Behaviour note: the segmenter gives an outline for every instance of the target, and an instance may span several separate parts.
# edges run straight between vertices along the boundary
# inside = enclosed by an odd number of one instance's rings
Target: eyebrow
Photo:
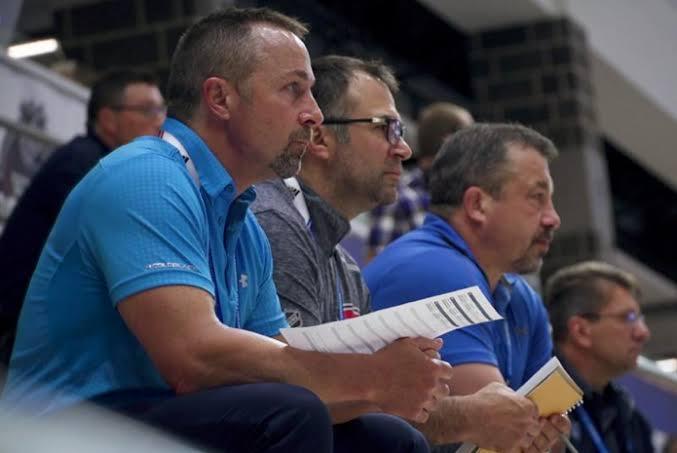
[[[284,77],[295,76],[296,76],[312,83],[316,82],[315,81],[314,77],[311,77],[306,71],[298,69],[299,70],[293,70],[284,75],[286,76]]]
[[[540,180],[536,182],[535,187],[546,190],[550,192],[554,193],[554,184],[551,184],[550,181],[542,180]]]

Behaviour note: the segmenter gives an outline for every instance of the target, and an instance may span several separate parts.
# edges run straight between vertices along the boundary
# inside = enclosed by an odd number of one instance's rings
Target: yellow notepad
[[[557,358],[553,357],[547,362],[528,380],[515,392],[521,395],[524,395],[535,403],[538,408],[539,415],[546,417],[555,414],[565,414],[569,412],[581,403],[583,398],[583,392],[565,370]],[[491,453],[491,450],[482,449],[472,444],[465,443],[455,453]]]

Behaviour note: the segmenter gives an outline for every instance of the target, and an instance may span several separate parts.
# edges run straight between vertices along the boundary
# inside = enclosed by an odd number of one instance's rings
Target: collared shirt
[[[367,246],[379,252],[388,244],[409,231],[422,225],[429,206],[430,199],[423,172],[417,167],[404,173],[397,187],[398,196],[397,201],[390,204],[378,206],[369,212],[368,220],[371,226],[367,239]]]
[[[635,407],[634,403],[628,394],[616,384],[610,383],[600,392],[596,392],[578,373],[575,367],[567,361],[565,355],[558,351],[557,356],[567,371],[585,393],[582,406],[593,425],[592,427],[598,435],[609,453],[648,453],[654,451],[651,439],[651,428],[645,419]],[[593,439],[590,426],[585,423],[580,407],[569,414],[572,425],[571,434],[571,441],[580,453],[597,453],[598,449]]]
[[[193,180],[176,148],[158,137],[140,138],[102,159],[69,196],[44,249],[27,294],[3,397],[4,403],[35,413],[45,413],[109,392],[125,389],[168,389],[167,385],[136,338],[126,326],[116,308],[119,302],[136,293],[167,285],[185,285],[198,287],[212,294],[217,302],[215,311],[225,325],[240,327],[266,335],[276,334],[286,325],[272,279],[272,261],[268,241],[248,208],[255,195],[251,188],[237,196],[233,180],[206,145],[189,127],[169,118],[164,127],[184,146],[197,169],[199,185]]]
[[[370,297],[359,268],[346,250],[338,244],[349,231],[350,224],[343,216],[308,187],[301,183],[300,191],[292,190],[281,180],[277,179],[256,185],[257,199],[252,208],[271,243],[274,261],[274,277],[279,296],[289,324],[293,327],[308,326],[356,316],[368,312],[371,305]],[[295,197],[303,197],[310,217],[308,225],[294,203]]]
[[[444,344],[440,352],[443,359],[454,365],[481,363],[496,366],[510,386],[516,389],[546,362],[552,355],[552,343],[549,335],[547,314],[539,297],[520,276],[506,273],[492,293],[487,278],[465,241],[446,221],[434,214],[428,214],[422,227],[405,235],[390,245],[365,268],[364,276],[371,293],[374,310],[384,308],[471,286],[478,285],[495,309],[506,319],[456,330],[443,336]]]

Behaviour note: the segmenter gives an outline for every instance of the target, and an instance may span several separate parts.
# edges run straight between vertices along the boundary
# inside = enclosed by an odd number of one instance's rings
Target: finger
[[[433,349],[437,351],[442,347],[443,342],[441,338],[437,338],[433,339],[421,337],[410,338],[410,341],[421,350],[424,351],[428,349]]]
[[[528,425],[527,429],[526,434],[529,438],[531,441],[540,434],[541,428],[541,427],[540,423],[532,423]]]
[[[422,351],[429,357],[433,359],[441,359],[441,357],[438,351],[434,349],[426,349]]]
[[[550,417],[549,416],[549,420],[559,433],[569,435],[571,428],[571,423],[567,416],[557,414]]]
[[[428,420],[429,416],[429,412],[425,409],[422,409],[411,419],[415,422],[420,423],[424,423]]]
[[[453,367],[447,362],[443,360],[439,359],[431,359],[438,367],[440,374],[438,377],[441,379],[450,380],[453,376]]]

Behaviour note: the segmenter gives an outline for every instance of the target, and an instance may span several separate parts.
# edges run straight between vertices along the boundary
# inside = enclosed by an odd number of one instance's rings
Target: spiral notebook
[[[532,400],[537,406],[541,416],[547,416],[558,413],[566,414],[582,403],[583,392],[566,371],[557,358],[553,357],[547,362],[528,380],[516,391],[519,395],[523,395]],[[488,453],[492,450],[481,449],[475,445],[465,443],[455,453]]]

